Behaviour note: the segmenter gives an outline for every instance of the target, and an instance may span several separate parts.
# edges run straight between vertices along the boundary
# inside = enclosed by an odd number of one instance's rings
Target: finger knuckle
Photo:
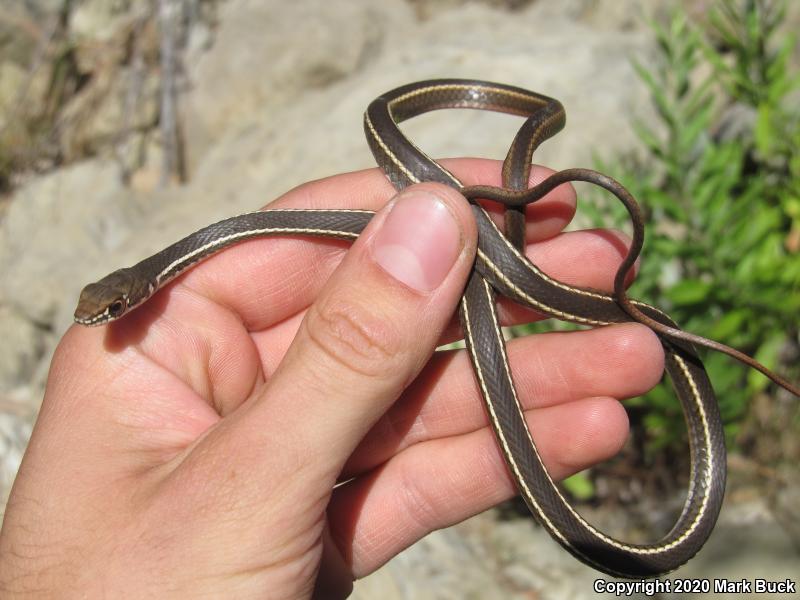
[[[307,326],[309,338],[328,358],[349,370],[370,377],[388,378],[396,371],[399,356],[403,354],[402,336],[395,325],[388,319],[360,304],[340,300],[332,298],[312,306],[308,313]]]
[[[614,329],[616,335],[610,336],[608,352],[611,352],[626,364],[639,364],[643,362],[657,366],[659,370],[663,368],[664,357],[663,348],[657,336],[648,327],[638,324],[625,324]]]
[[[400,476],[401,485],[397,487],[401,492],[400,500],[404,508],[403,513],[408,519],[412,528],[419,534],[427,533],[441,526],[443,519],[441,512],[441,507],[446,505],[441,497],[432,492],[432,488],[424,483],[416,469],[406,467],[401,469]],[[429,478],[427,481],[436,481]]]

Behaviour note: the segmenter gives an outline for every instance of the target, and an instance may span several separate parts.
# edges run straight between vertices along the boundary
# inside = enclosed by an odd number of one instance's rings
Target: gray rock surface
[[[595,593],[596,580],[615,581],[576,561],[530,520],[498,521],[492,513],[488,512],[446,530],[434,532],[398,556],[378,571],[355,584],[353,599],[413,600],[500,599],[527,600],[534,598],[553,600],[577,600],[621,597],[610,593]],[[736,505],[727,504],[723,507],[717,527],[699,554],[685,566],[661,578],[673,583],[677,579],[709,580],[713,590],[714,580],[766,579],[772,581],[781,581],[787,578],[798,579],[800,560],[792,540],[761,499],[753,499]],[[671,593],[655,596],[661,598],[711,598],[714,594]],[[754,600],[765,597],[763,593],[725,595],[732,598]],[[641,593],[629,597],[643,600],[649,597]],[[787,594],[779,597],[796,599],[800,594]]]
[[[631,114],[648,115],[647,93],[631,69],[631,58],[647,63],[654,49],[638,13],[640,2],[604,0],[537,1],[514,13],[482,3],[430,2],[426,11],[400,0],[292,1],[229,0],[220,4],[216,28],[202,21],[190,32],[181,105],[189,174],[188,183],[159,190],[160,134],[152,129],[133,140],[145,157],[126,185],[110,147],[90,159],[28,181],[15,191],[0,214],[0,474],[5,495],[19,463],[43,391],[49,360],[61,334],[67,329],[80,287],[114,269],[132,263],[211,221],[260,207],[300,182],[374,165],[360,129],[363,110],[373,97],[403,83],[435,77],[475,77],[519,85],[555,96],[567,106],[568,128],[537,152],[537,161],[559,168],[591,165],[593,154],[608,155],[637,146],[629,124]],[[527,521],[498,522],[489,514],[427,537],[356,586],[356,598],[588,598],[595,573],[582,567]],[[412,120],[404,130],[432,156],[474,155],[503,158],[519,120],[472,111],[448,111]],[[113,1],[84,3],[75,18],[82,35],[107,41],[129,16],[114,12]],[[96,114],[102,135],[113,135],[113,119],[120,116],[119,94],[109,94]],[[796,566],[796,557],[782,546],[774,551]],[[144,108],[143,124],[155,108],[150,104]],[[673,3],[650,3],[650,12]],[[781,562],[774,571],[787,573]]]

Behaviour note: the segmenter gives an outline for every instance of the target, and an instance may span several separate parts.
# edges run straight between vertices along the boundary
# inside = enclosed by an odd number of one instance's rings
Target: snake
[[[369,104],[364,116],[364,131],[375,160],[397,191],[420,182],[437,182],[454,187],[468,199],[479,231],[476,257],[457,310],[464,339],[488,419],[509,472],[530,511],[553,538],[579,560],[604,573],[623,578],[652,577],[672,571],[694,556],[711,534],[722,506],[726,477],[726,452],[722,421],[712,385],[695,346],[700,345],[726,353],[756,369],[797,396],[800,389],[738,350],[682,330],[663,310],[626,296],[625,278],[640,254],[644,240],[644,216],[637,202],[619,182],[594,170],[573,168],[556,172],[534,187],[528,187],[535,148],[565,127],[565,107],[557,99],[510,85],[470,79],[439,79],[407,84],[381,95]],[[627,322],[641,322],[656,332],[665,351],[665,368],[682,409],[688,433],[690,470],[685,502],[672,528],[656,542],[628,543],[605,534],[582,517],[549,474],[527,426],[510,367],[497,309],[498,293],[549,317],[591,327]],[[375,211],[350,209],[265,209],[225,219],[203,228],[132,266],[120,269],[83,288],[74,317],[77,323],[88,326],[105,325],[123,317],[187,270],[236,243],[266,236],[310,236],[354,241],[373,218]],[[525,209],[560,185],[578,180],[602,187],[622,202],[629,214],[633,230],[631,245],[615,276],[613,293],[570,285],[549,276],[525,256]],[[439,109],[476,109],[506,113],[524,118],[502,164],[502,186],[465,186],[455,175],[420,149],[400,130],[399,123],[418,115]],[[489,199],[504,205],[503,228],[496,224],[481,202]]]

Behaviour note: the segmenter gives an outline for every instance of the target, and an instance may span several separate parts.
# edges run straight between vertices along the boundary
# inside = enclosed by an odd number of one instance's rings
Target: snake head
[[[101,325],[115,320],[121,317],[148,297],[151,291],[147,284],[142,285],[138,278],[133,275],[129,269],[120,269],[108,275],[97,282],[87,285],[81,292],[78,304],[74,314],[74,321],[80,324],[90,326]]]

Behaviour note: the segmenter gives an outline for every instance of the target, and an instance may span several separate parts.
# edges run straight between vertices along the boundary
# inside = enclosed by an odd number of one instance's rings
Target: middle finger
[[[524,410],[553,406],[592,397],[628,398],[644,393],[657,383],[663,372],[663,349],[655,334],[643,325],[628,323],[584,331],[551,333],[515,339],[508,343],[509,360],[519,398]],[[364,438],[345,467],[343,478],[352,477],[371,469],[412,445],[433,439],[464,434],[486,426],[487,418],[480,398],[466,351],[451,351],[436,354],[416,380]]]

